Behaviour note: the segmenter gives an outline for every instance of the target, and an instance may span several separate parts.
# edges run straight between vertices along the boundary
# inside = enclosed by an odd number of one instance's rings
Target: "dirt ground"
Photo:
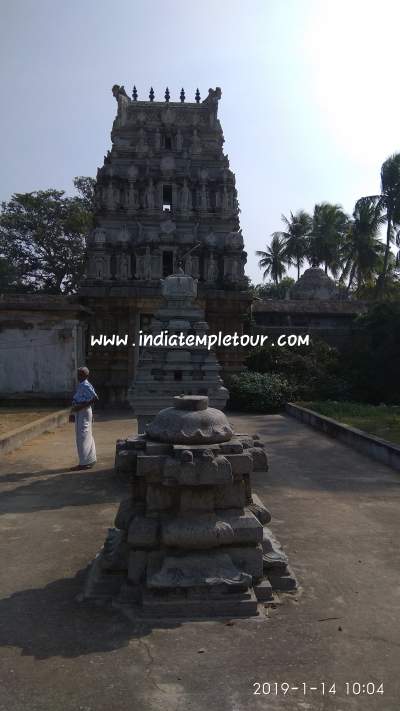
[[[50,407],[28,407],[18,408],[16,407],[0,406],[0,436],[5,435],[15,429],[31,423],[32,422],[54,412],[58,408]]]
[[[126,495],[126,485],[116,482],[112,473],[115,439],[133,433],[133,422],[125,415],[100,416],[94,424],[99,463],[94,470],[71,472],[66,469],[76,462],[72,424],[41,436],[2,458],[0,480],[0,598],[0,711],[230,711],[354,711],[397,711],[400,707],[400,556],[400,475],[286,416],[231,416],[237,432],[259,432],[266,443],[270,461],[270,473],[254,475],[253,487],[272,511],[271,528],[280,541],[302,586],[298,595],[283,602],[266,617],[235,621],[137,622],[115,610],[78,604],[85,568],[101,546],[122,497]],[[271,683],[271,694],[255,694],[257,683]],[[360,696],[351,693],[353,681],[362,684]],[[285,697],[279,685],[286,682],[292,688]],[[382,682],[384,693],[366,694],[377,689]]]

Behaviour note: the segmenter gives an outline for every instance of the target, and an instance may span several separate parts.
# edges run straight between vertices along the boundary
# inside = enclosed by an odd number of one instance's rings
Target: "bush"
[[[247,371],[231,377],[227,384],[230,393],[229,406],[232,409],[237,409],[250,412],[261,412],[266,413],[275,412],[281,409],[287,401],[291,400],[293,395],[292,389],[286,378],[274,373],[267,373],[249,372]]]
[[[400,381],[399,374],[400,352],[400,302],[389,302],[376,303],[370,308],[367,314],[358,318],[356,322],[357,329],[348,348],[343,354],[342,361],[345,367],[352,386],[351,396],[353,400],[375,404],[383,402],[389,404],[400,404]]]
[[[314,339],[309,346],[276,348],[268,344],[252,351],[246,360],[246,365],[252,372],[278,374],[288,382],[293,392],[293,398],[297,400],[332,399],[347,399],[349,392],[349,386],[342,374],[343,372],[338,351],[323,341]]]

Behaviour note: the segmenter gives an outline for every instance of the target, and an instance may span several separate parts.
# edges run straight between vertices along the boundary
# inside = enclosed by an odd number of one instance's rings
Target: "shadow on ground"
[[[253,486],[265,486],[277,491],[288,488],[300,491],[312,489],[336,493],[353,492],[375,495],[400,494],[400,478],[396,472],[378,463],[373,463],[366,457],[356,454],[344,445],[340,445],[333,439],[319,435],[309,428],[299,426],[290,418],[284,417],[267,418],[261,415],[251,417],[252,432],[258,432],[266,444],[267,452],[271,452],[271,468],[266,478],[265,473],[253,475]],[[89,506],[100,503],[117,503],[126,495],[128,484],[115,478],[112,468],[97,469],[79,472],[71,472],[64,468],[42,469],[8,473],[1,477],[1,484],[26,483],[13,488],[8,487],[0,495],[0,514],[25,513],[59,509],[70,506]],[[240,431],[240,418],[236,415],[234,425]]]
[[[104,469],[86,470],[79,472],[73,472],[57,469],[13,474],[2,477],[2,482],[18,481],[22,478],[41,477],[46,477],[4,492],[0,494],[0,514],[19,513],[30,513],[35,511],[59,509],[70,506],[88,506],[100,503],[118,503],[128,490],[128,484],[116,478],[111,468]]]
[[[83,589],[87,568],[72,578],[59,579],[42,588],[30,589],[19,592],[0,600],[0,646],[18,647],[24,656],[31,656],[37,659],[45,659],[53,657],[76,657],[96,653],[110,652],[127,646],[133,638],[139,639],[150,634],[154,625],[147,621],[132,622],[122,613],[108,605],[99,607],[92,604],[78,602],[76,597]],[[156,621],[157,629],[172,629],[180,626],[179,622],[162,622]]]

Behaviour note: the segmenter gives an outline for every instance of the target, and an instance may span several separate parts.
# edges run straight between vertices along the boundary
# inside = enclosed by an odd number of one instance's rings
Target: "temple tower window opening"
[[[163,277],[167,277],[173,273],[174,265],[174,255],[172,250],[164,250],[162,257]]]
[[[171,212],[172,210],[172,185],[170,184],[164,184],[162,189],[163,195],[162,194],[163,211]]]

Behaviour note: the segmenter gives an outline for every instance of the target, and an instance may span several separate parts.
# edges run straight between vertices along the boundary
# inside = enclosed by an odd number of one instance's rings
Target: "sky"
[[[222,86],[219,114],[225,137],[225,149],[236,176],[243,234],[248,255],[247,273],[256,284],[262,280],[254,251],[265,248],[273,231],[282,229],[281,215],[300,209],[312,211],[314,204],[323,201],[338,203],[350,214],[358,197],[379,193],[380,166],[387,156],[400,150],[400,109],[398,29],[400,25],[400,2],[396,0],[277,0],[204,0],[200,3],[184,0],[61,0],[0,0],[0,81],[2,86],[0,188],[0,200],[8,200],[13,193],[55,188],[73,193],[73,176],[94,175],[110,145],[110,131],[117,107],[110,90],[114,83],[123,84],[130,95],[134,83],[141,99],[147,98],[151,84],[160,100],[168,84],[172,100],[177,100],[182,86],[189,101],[198,87],[203,98],[210,87]]]

